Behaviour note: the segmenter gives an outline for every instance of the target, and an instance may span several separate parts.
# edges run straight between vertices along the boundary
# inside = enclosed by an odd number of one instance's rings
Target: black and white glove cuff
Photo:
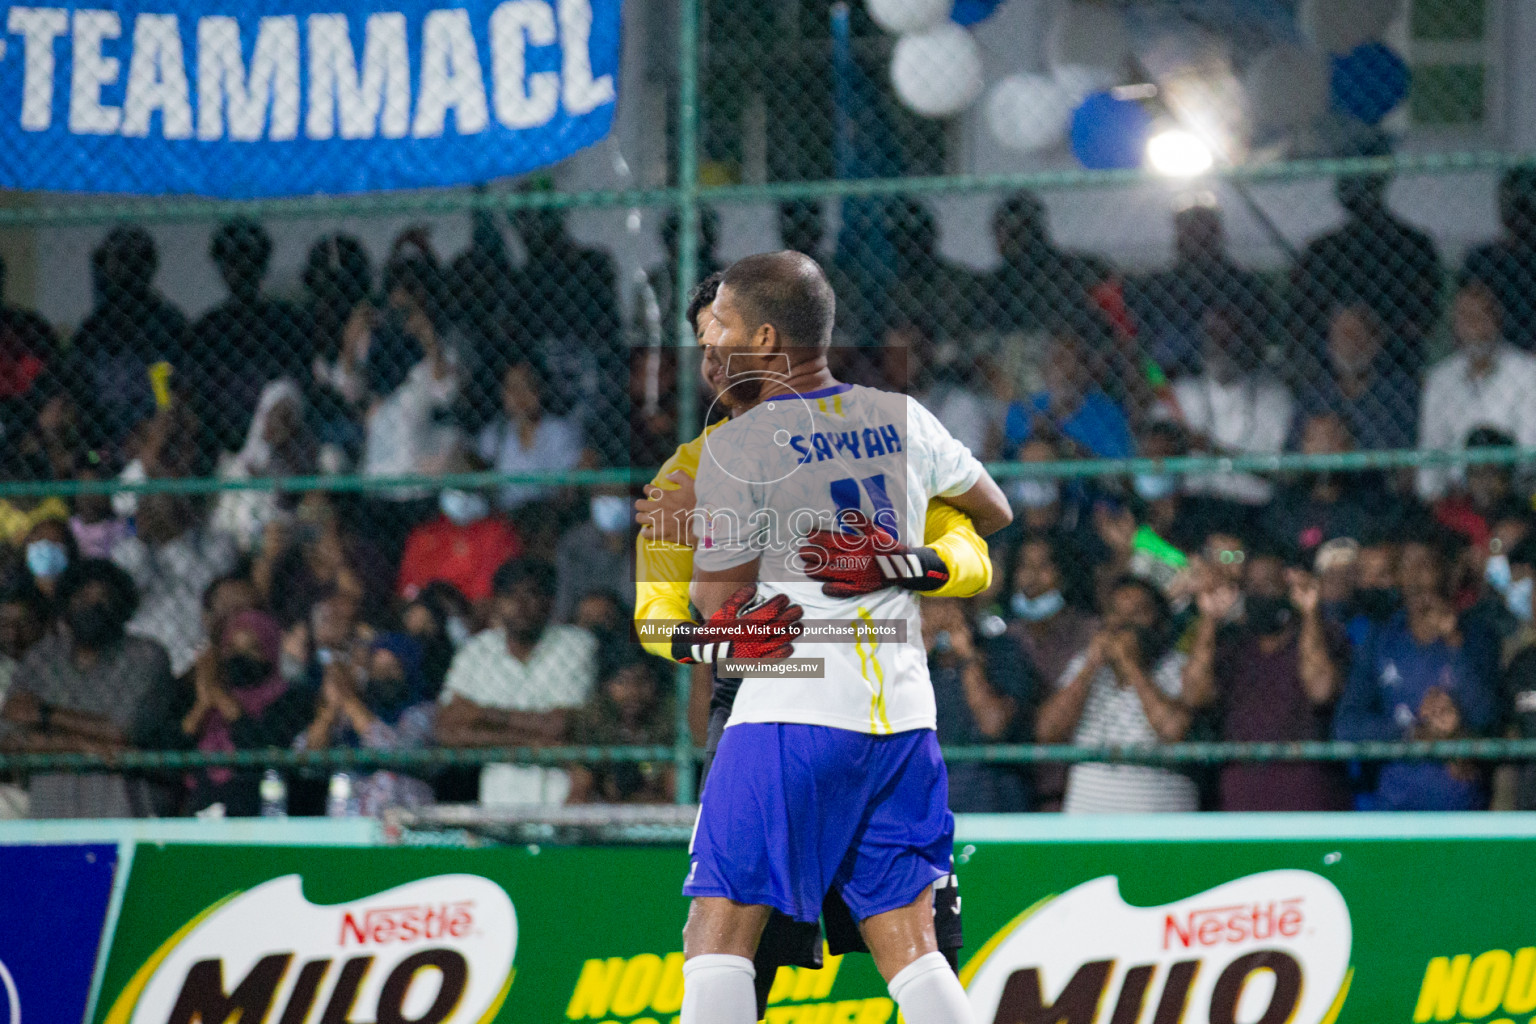
[[[681,623],[674,627],[671,636],[672,659],[681,664],[714,664],[718,661],[730,658],[731,641],[705,638],[703,627],[693,623]]]
[[[878,554],[874,556],[884,578],[893,585],[913,591],[922,592],[937,590],[946,584],[950,578],[949,570],[935,550],[926,547],[893,554]]]

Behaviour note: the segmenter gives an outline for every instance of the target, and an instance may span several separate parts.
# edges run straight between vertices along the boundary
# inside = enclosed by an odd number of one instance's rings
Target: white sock
[[[921,957],[903,969],[889,982],[888,989],[908,1024],[972,1024],[972,1015],[966,993],[942,952],[932,952]]]
[[[689,958],[683,965],[684,989],[680,1024],[756,1024],[755,971],[751,959],[725,954],[706,954]]]

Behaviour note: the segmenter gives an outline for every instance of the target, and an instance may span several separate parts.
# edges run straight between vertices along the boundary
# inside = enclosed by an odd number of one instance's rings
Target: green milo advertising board
[[[1172,818],[1159,837],[1018,842],[964,837],[957,845],[967,944],[961,970],[979,1024],[1536,1024],[1536,828],[1502,836],[1369,834],[1287,836],[1272,826],[1262,838],[1180,832]],[[675,1024],[681,1004],[684,851],[679,848],[367,848],[144,845],[135,854],[91,1024],[553,1024],[570,1021]],[[849,955],[818,971],[786,969],[775,979],[768,1024],[888,1024],[897,1012],[867,956]]]

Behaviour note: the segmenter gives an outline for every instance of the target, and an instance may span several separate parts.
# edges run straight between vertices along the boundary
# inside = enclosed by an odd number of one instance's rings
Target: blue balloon
[[[1004,0],[955,0],[950,17],[952,21],[963,27],[968,27],[979,23],[987,19],[1000,7]]]
[[[1073,153],[1086,168],[1099,170],[1136,168],[1142,165],[1146,144],[1152,125],[1151,117],[1137,101],[1117,99],[1107,90],[1088,95],[1074,112],[1071,123],[1070,138]]]
[[[1336,55],[1331,58],[1330,90],[1333,108],[1368,125],[1377,125],[1407,97],[1411,83],[1411,69],[1404,59],[1381,42],[1368,42],[1343,55]]]

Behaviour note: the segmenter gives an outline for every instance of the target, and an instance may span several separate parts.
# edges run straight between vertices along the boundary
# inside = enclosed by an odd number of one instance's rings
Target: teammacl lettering
[[[1165,916],[1162,947],[1166,950],[1177,945],[1182,948],[1202,947],[1250,941],[1262,941],[1279,937],[1292,938],[1300,934],[1304,918],[1301,896],[1286,899],[1251,904],[1189,910],[1182,918],[1172,913]]]
[[[448,133],[475,136],[496,124],[513,131],[543,126],[563,109],[568,116],[580,117],[617,98],[612,74],[594,75],[589,46],[594,17],[590,0],[504,0],[485,19],[462,8],[429,9],[413,27],[404,11],[257,15],[227,4],[227,12],[198,15],[47,6],[12,6],[3,31],[18,38],[23,81],[14,114],[25,132],[48,131],[61,119],[70,134],[217,141],[439,138]],[[558,69],[535,70],[539,52],[560,51]],[[59,55],[68,49],[70,73],[61,75]]]
[[[339,944],[344,949],[350,941],[357,945],[403,943],[466,937],[473,927],[473,901],[462,901],[437,905],[419,905],[371,909],[359,917],[348,911],[343,914]]]

